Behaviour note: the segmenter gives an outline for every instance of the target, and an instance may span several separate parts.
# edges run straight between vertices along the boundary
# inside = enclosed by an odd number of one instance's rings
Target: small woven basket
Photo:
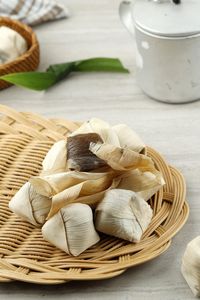
[[[4,17],[0,17],[0,26],[6,26],[16,31],[22,36],[24,37],[27,42],[28,46],[28,50],[22,55],[13,61],[10,62],[5,64],[0,65],[0,76],[12,73],[21,72],[31,71],[36,70],[39,64],[40,58],[39,44],[36,35],[30,27],[18,21],[14,20]],[[0,90],[8,87],[12,85],[2,80],[0,80]]]
[[[60,119],[46,119],[38,115],[30,113],[21,113],[0,104],[0,225],[0,282],[6,282],[17,280],[41,284],[57,284],[72,280],[93,280],[110,278],[119,275],[129,268],[155,258],[162,253],[170,246],[172,237],[177,233],[187,220],[189,209],[185,200],[186,188],[183,176],[174,168],[168,165],[165,160],[154,150],[149,147],[147,153],[153,160],[158,170],[162,172],[166,185],[158,192],[152,198],[149,202],[153,210],[154,215],[151,223],[139,243],[135,244],[109,236],[102,235],[100,242],[77,257],[73,257],[58,249],[43,239],[40,228],[37,228],[18,217],[9,210],[8,205],[9,201],[25,182],[32,176],[38,175],[41,169],[43,160],[47,152],[56,141],[64,138],[79,127],[79,123]]]

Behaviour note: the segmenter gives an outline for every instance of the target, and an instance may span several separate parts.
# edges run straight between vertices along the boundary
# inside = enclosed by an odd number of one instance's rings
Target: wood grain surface
[[[94,116],[105,119],[113,124],[121,122],[126,123],[139,133],[145,142],[159,151],[166,157],[170,164],[179,168],[183,173],[187,182],[187,196],[191,211],[188,222],[178,235],[174,238],[171,246],[167,252],[156,259],[143,265],[130,269],[119,277],[105,281],[83,282],[73,282],[58,286],[37,286],[17,282],[0,285],[0,299],[4,300],[11,299],[68,299],[76,300],[83,299],[93,299],[116,300],[120,299],[161,300],[185,300],[193,299],[193,295],[184,280],[180,271],[181,259],[187,243],[199,234],[200,218],[200,101],[183,105],[170,105],[154,101],[143,94],[135,80],[135,71],[133,39],[123,27],[120,22],[118,12],[119,0],[61,0],[71,11],[71,18],[42,25],[35,28],[41,47],[41,62],[40,69],[44,70],[49,64],[84,58],[102,56],[119,57],[127,67],[131,70],[131,74],[76,74],[46,92],[35,92],[14,87],[0,92],[0,103],[7,105],[21,111],[30,111],[39,113],[47,117],[59,117],[83,121]]]

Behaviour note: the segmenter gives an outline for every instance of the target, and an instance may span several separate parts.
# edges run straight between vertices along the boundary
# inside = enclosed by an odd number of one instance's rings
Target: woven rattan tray
[[[54,247],[44,240],[39,229],[22,220],[9,211],[8,202],[16,192],[31,176],[36,175],[40,172],[43,158],[54,142],[65,137],[70,132],[78,128],[79,124],[75,122],[58,119],[48,120],[38,115],[30,113],[19,113],[7,107],[0,105],[0,112],[1,116],[0,123],[0,281],[5,282],[15,280],[44,284],[56,284],[65,282],[69,280],[93,280],[110,278],[121,274],[128,268],[143,263],[156,257],[165,251],[170,245],[171,239],[180,229],[184,224],[188,216],[189,209],[185,199],[186,188],[184,178],[175,168],[168,166],[166,162],[155,150],[148,148],[148,154],[154,161],[157,167],[163,174],[166,184],[150,201],[154,213],[154,217],[150,226],[144,234],[142,241],[136,245],[113,237],[103,236],[99,243],[86,251],[78,257],[72,257]]]
[[[40,58],[39,44],[36,35],[30,27],[22,23],[22,22],[5,17],[0,17],[0,26],[6,26],[16,31],[21,35],[23,36],[26,41],[28,45],[28,50],[22,55],[13,61],[10,62],[5,64],[0,65],[0,76],[12,73],[21,72],[32,71],[36,69],[38,67]],[[0,90],[8,87],[12,85],[11,84],[2,80],[0,80]]]

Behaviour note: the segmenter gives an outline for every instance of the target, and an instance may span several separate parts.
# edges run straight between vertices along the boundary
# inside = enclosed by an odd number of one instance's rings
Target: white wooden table
[[[41,46],[41,63],[40,68],[44,70],[50,63],[56,63],[83,58],[102,56],[119,57],[131,71],[131,75],[121,74],[77,74],[46,92],[35,92],[15,87],[0,92],[0,102],[21,111],[33,111],[49,117],[60,117],[78,120],[85,120],[95,116],[106,120],[112,123],[125,122],[139,133],[145,142],[160,151],[168,159],[169,163],[179,168],[185,176],[187,181],[187,197],[191,208],[189,220],[186,225],[174,239],[172,245],[167,252],[156,259],[143,265],[130,269],[119,277],[105,281],[85,282],[73,282],[58,286],[37,286],[21,283],[0,284],[0,299],[4,300],[11,299],[19,300],[28,299],[70,299],[76,300],[83,299],[96,299],[113,300],[123,299],[130,300],[134,299],[147,300],[179,300],[193,299],[192,293],[185,282],[180,272],[181,259],[187,243],[193,238],[199,234],[200,218],[200,118],[200,102],[182,105],[172,105],[160,103],[150,99],[143,94],[135,81],[133,41],[119,21],[118,12],[119,0],[62,0],[71,10],[72,14],[71,18],[35,27]]]

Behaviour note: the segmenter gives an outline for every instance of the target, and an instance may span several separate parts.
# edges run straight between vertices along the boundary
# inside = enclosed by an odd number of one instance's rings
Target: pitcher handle
[[[126,27],[129,32],[129,33],[134,34],[134,32],[135,32],[132,18],[131,9],[131,3],[133,6],[136,1],[137,0],[135,0],[133,2],[129,1],[122,1],[120,4],[119,9],[119,13],[121,21],[125,27]]]

